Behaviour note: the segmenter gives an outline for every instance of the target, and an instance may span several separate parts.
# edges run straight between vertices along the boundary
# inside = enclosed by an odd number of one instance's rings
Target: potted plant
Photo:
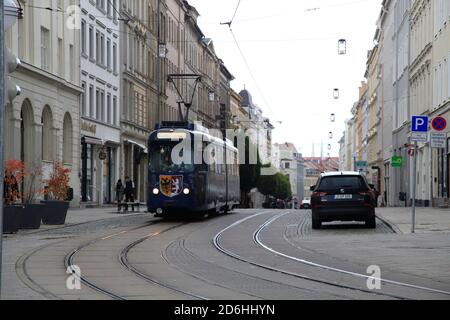
[[[55,161],[49,178],[45,181],[46,185],[44,192],[46,200],[40,202],[46,204],[46,208],[43,215],[42,220],[43,223],[49,225],[61,225],[65,224],[66,217],[70,202],[68,199],[70,169],[65,168],[59,161]]]
[[[40,164],[34,163],[28,166],[24,165],[23,185],[22,198],[22,202],[24,206],[24,210],[21,212],[20,223],[20,229],[38,229],[40,228],[43,211],[45,206],[39,203],[36,203],[37,199],[37,195],[42,193],[39,187],[41,183],[42,169]]]
[[[19,185],[22,181],[23,177],[24,167],[23,162],[19,160],[7,160],[5,163],[4,192],[3,217],[3,233],[16,233],[19,229],[21,212],[24,208],[18,202],[21,197],[19,189]]]

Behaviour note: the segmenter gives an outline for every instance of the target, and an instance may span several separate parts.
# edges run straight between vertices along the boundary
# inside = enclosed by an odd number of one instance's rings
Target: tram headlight
[[[158,188],[154,188],[153,190],[153,194],[156,195],[160,194],[159,193],[159,189]]]
[[[183,191],[184,194],[187,195],[190,193],[190,189],[188,188],[184,188]]]

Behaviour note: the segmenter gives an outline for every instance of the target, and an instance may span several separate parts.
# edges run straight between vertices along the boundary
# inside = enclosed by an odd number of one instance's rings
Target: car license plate
[[[341,195],[335,195],[335,200],[341,200],[352,199],[352,195],[350,194],[343,194]]]

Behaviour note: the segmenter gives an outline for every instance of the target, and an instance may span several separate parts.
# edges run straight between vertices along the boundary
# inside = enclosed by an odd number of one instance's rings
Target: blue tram
[[[149,157],[148,178],[148,194],[147,201],[148,211],[159,216],[168,216],[172,214],[200,214],[226,212],[232,210],[240,204],[239,160],[238,151],[228,139],[225,143],[222,139],[212,136],[207,129],[200,126],[183,122],[164,122],[160,125],[156,125],[155,131],[150,134],[148,142]]]

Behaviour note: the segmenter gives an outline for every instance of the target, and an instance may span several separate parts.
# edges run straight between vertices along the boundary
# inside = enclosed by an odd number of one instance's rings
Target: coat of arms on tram
[[[174,197],[180,194],[181,194],[183,187],[183,176],[167,176],[161,175],[160,178],[160,189],[162,194],[168,197]]]

